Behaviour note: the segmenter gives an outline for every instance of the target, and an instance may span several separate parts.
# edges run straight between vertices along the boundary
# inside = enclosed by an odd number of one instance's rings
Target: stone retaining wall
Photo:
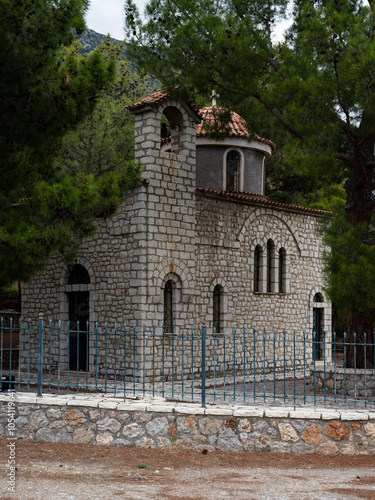
[[[341,411],[324,408],[274,408],[207,405],[207,409],[195,404],[168,402],[160,398],[148,398],[124,401],[119,398],[92,395],[47,395],[39,398],[34,394],[16,392],[15,413],[16,436],[9,436],[7,432],[7,406],[11,396],[0,393],[0,436],[19,439],[166,449],[191,449],[213,451],[260,451],[333,454],[375,454],[375,411]]]

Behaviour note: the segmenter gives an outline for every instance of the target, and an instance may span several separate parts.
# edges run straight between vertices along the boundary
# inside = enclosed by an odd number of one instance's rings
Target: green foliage
[[[341,317],[354,316],[361,314],[366,315],[373,311],[375,302],[375,241],[373,231],[373,225],[361,224],[354,227],[346,222],[342,211],[328,227],[325,234],[325,242],[331,250],[325,254],[326,273],[328,278],[327,285],[327,291],[331,299],[337,307]]]
[[[111,172],[123,173],[127,171],[129,177],[138,177],[139,173],[133,164],[134,152],[133,144],[134,134],[133,120],[130,114],[124,107],[142,98],[147,92],[144,82],[146,75],[140,76],[130,70],[126,61],[122,59],[124,44],[113,44],[108,38],[99,46],[99,50],[105,60],[116,61],[116,78],[113,84],[103,92],[95,108],[85,120],[74,130],[64,136],[60,155],[58,161],[62,162],[67,171],[73,173],[79,171],[92,173],[96,176]],[[79,52],[74,55],[79,58]]]
[[[83,164],[76,157],[70,164],[64,163],[61,151],[66,133],[73,130],[88,116],[92,116],[99,97],[111,94],[116,76],[116,64],[107,53],[97,50],[84,57],[78,56],[78,45],[73,42],[75,34],[85,29],[83,16],[88,4],[88,0],[62,0],[58,2],[31,0],[4,0],[0,6],[0,23],[2,34],[0,42],[0,150],[1,156],[0,173],[2,181],[0,189],[0,289],[15,281],[30,279],[37,271],[44,268],[50,255],[57,252],[69,260],[75,253],[84,237],[95,232],[95,219],[113,214],[121,202],[123,191],[135,185],[140,169],[128,161],[122,170],[119,165],[103,170]]]

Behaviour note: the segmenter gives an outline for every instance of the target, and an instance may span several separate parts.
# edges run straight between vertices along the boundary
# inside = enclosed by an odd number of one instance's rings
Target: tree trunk
[[[346,342],[345,351],[347,368],[373,368],[375,363],[374,356],[374,336],[373,336],[375,312],[375,306],[371,311],[359,311],[344,318],[343,322],[344,330],[346,333]],[[345,186],[347,194],[347,200],[345,212],[346,221],[353,226],[357,226],[360,224],[365,224],[363,234],[361,238],[364,243],[369,244],[369,237],[368,230],[370,226],[372,211],[373,168],[367,168],[363,165],[358,164],[353,177],[348,180]]]

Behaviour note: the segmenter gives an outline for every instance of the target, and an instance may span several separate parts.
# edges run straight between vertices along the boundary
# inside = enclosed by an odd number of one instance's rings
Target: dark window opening
[[[261,276],[260,272],[261,260],[261,255],[262,253],[261,248],[259,245],[255,248],[254,255],[254,292],[260,292],[260,282]]]
[[[274,258],[275,248],[274,244],[272,240],[268,240],[267,245],[267,292],[269,293],[273,291],[274,279]]]
[[[221,333],[222,327],[222,300],[223,296],[222,293],[222,289],[220,285],[216,285],[213,292],[213,326],[215,333]]]
[[[240,173],[240,154],[236,151],[232,150],[228,152],[226,159],[226,191],[239,191],[240,189],[239,183]]]
[[[284,248],[279,249],[279,293],[285,293],[286,291],[286,252]]]
[[[324,308],[313,308],[313,359],[317,361],[321,359],[321,356],[324,348],[323,343],[323,320]]]
[[[174,285],[173,281],[169,280],[166,284],[164,290],[164,329],[165,333],[172,333],[174,317],[173,311],[173,305]]]

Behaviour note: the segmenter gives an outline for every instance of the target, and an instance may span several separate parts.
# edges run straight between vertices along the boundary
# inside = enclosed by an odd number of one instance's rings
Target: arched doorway
[[[88,359],[89,335],[88,331],[90,296],[90,291],[82,291],[82,287],[80,286],[80,291],[72,291],[68,293],[69,307],[69,322],[70,326],[69,333],[69,343],[68,347],[69,357],[69,370],[88,371]],[[86,285],[90,284],[90,277],[85,267],[79,264],[74,264],[70,269],[68,281],[69,285]]]

